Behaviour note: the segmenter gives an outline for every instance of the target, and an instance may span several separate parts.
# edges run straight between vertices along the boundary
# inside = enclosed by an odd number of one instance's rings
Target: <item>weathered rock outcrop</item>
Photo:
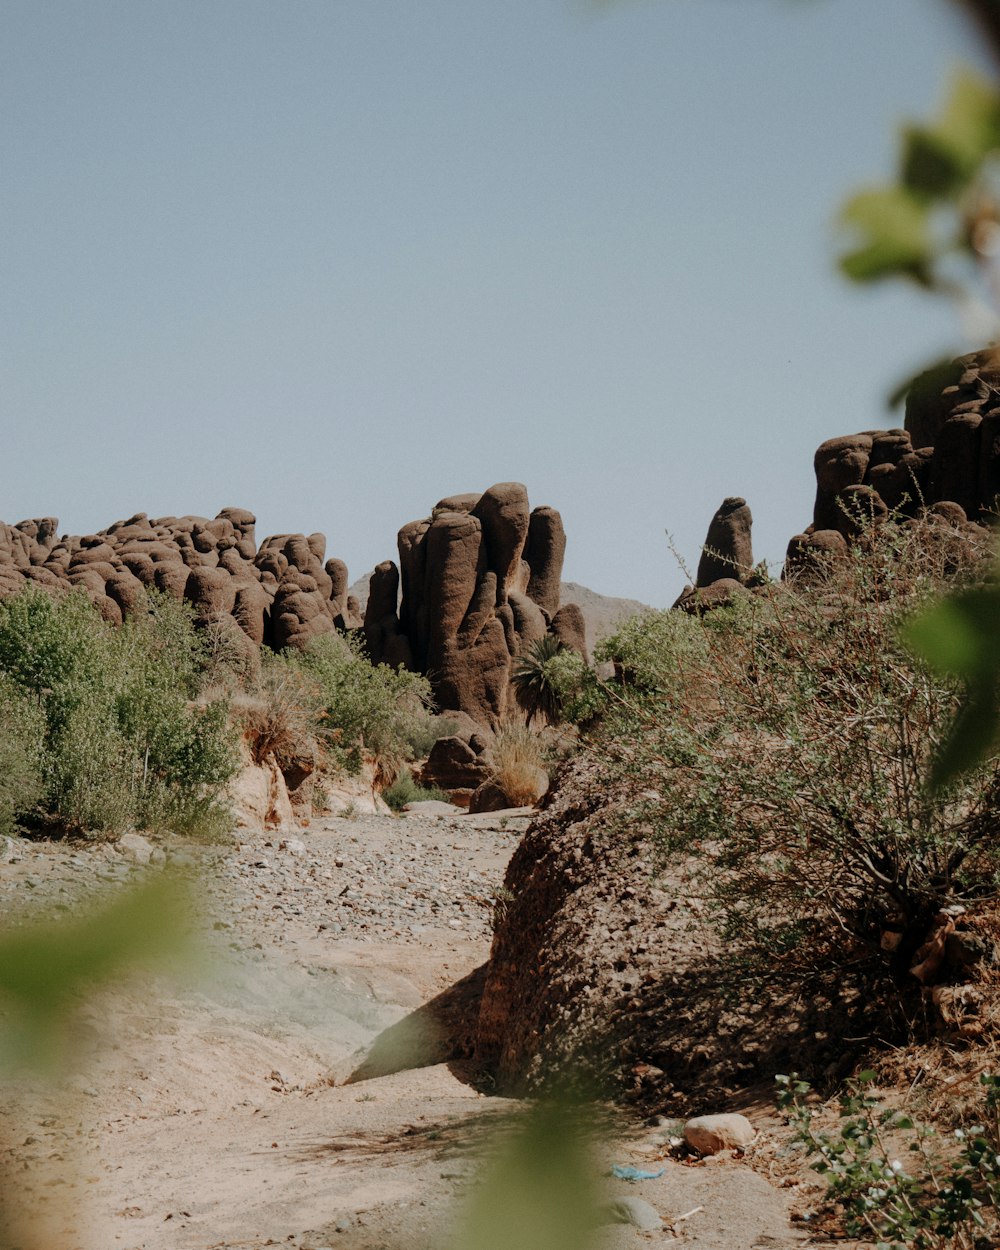
[[[696,588],[706,587],[723,578],[732,578],[744,584],[749,578],[753,567],[752,541],[751,537],[752,517],[745,500],[739,496],[725,499],[711,521],[696,575]]]
[[[141,512],[92,535],[58,537],[58,520],[48,517],[0,525],[0,595],[12,594],[30,582],[51,591],[81,587],[107,620],[119,625],[128,614],[145,609],[147,587],[188,601],[201,624],[233,622],[252,645],[302,646],[312,638],[337,628],[357,628],[362,624],[346,599],[347,570],[341,561],[324,562],[325,536],[294,534],[269,537],[258,551],[255,541],[255,516],[245,509],[225,508],[213,519],[195,516],[152,518]]]
[[[407,523],[398,534],[399,565],[386,561],[374,571],[365,619],[366,638],[373,661],[405,665],[428,675],[439,707],[465,713],[487,729],[499,723],[507,710],[512,659],[549,632],[585,655],[586,649],[581,615],[569,605],[559,606],[559,591],[565,536],[558,512],[545,506],[531,511],[525,486],[510,482],[494,485],[481,495],[465,494],[442,498],[427,519]],[[397,586],[402,590],[397,609]]]
[[[675,859],[665,871],[653,832],[629,816],[633,800],[610,784],[595,763],[581,756],[564,766],[509,865],[504,885],[511,894],[496,929],[478,1017],[473,1059],[493,1074],[500,1089],[516,1095],[555,1085],[568,1073],[607,1083],[611,1093],[673,1115],[702,1110],[706,1104],[726,1107],[735,1090],[791,1065],[848,1069],[853,1058],[827,1019],[827,1035],[816,1032],[828,1007],[805,996],[748,1009],[723,990],[733,973],[725,968],[719,936],[694,891],[685,886],[689,865]],[[865,1035],[847,1025],[851,1011],[861,1018],[866,1006],[860,995],[843,1013],[846,1036]],[[778,1014],[785,1025],[773,1028]]]
[[[813,579],[825,577],[867,530],[893,520],[926,524],[945,522],[970,538],[983,533],[977,526],[1000,518],[1000,346],[976,352],[925,372],[916,379],[908,395],[904,428],[865,431],[824,441],[814,454],[816,492],[812,523],[789,541],[783,576]],[[711,521],[694,588],[687,586],[673,606],[689,612],[702,612],[731,604],[744,586],[753,585],[749,511],[741,498],[726,499]]]

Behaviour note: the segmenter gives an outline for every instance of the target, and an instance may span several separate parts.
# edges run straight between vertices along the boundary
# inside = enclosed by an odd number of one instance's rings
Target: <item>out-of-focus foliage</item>
[[[0,932],[0,1062],[5,1067],[27,1066],[53,1076],[72,1053],[72,1021],[83,996],[103,986],[120,981],[133,969],[178,962],[185,951],[190,924],[188,913],[191,901],[189,892],[181,879],[160,874],[74,917],[5,926]]]
[[[996,751],[1000,732],[1000,648],[996,637],[1000,620],[1000,586],[994,576],[991,582],[957,591],[930,607],[905,627],[904,638],[910,648],[938,673],[959,679],[963,687],[963,699],[938,753],[930,779],[932,787],[940,789],[976,767]]]
[[[568,1100],[538,1102],[525,1111],[486,1168],[469,1203],[458,1236],[453,1243],[454,1250],[586,1250],[597,1245],[600,1219],[595,1185],[596,1175],[587,1147],[585,1125],[580,1109]]]
[[[966,319],[1000,328],[1000,90],[995,83],[966,67],[955,73],[944,105],[935,120],[905,125],[901,137],[895,181],[864,189],[851,196],[840,209],[840,221],[852,240],[839,259],[844,275],[862,284],[900,277],[955,301]],[[896,403],[907,389],[905,384],[890,397]]]

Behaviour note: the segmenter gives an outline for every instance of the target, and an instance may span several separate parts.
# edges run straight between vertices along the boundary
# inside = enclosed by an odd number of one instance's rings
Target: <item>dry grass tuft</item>
[[[535,803],[546,790],[548,777],[543,744],[539,736],[523,724],[509,723],[502,726],[497,733],[491,752],[492,769],[491,778],[504,791],[513,806],[523,806]]]

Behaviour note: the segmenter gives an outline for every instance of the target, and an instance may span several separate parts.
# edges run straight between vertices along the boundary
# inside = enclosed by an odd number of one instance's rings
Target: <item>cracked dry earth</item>
[[[231,845],[203,848],[162,841],[165,858],[190,865],[205,889],[198,925],[208,954],[197,977],[182,985],[146,980],[118,986],[85,1009],[78,1031],[79,1067],[62,1087],[0,1090],[0,1177],[6,1206],[22,1213],[23,1223],[3,1250],[239,1250],[281,1245],[291,1250],[444,1250],[455,1243],[456,1213],[513,1104],[476,1091],[460,1065],[446,1065],[426,1028],[421,1032],[424,1066],[393,1072],[391,1042],[409,1022],[427,1023],[420,1009],[484,963],[488,955],[493,901],[527,817],[324,817],[293,837],[241,829]],[[636,1126],[601,1144],[602,1168],[618,1162],[667,1173],[634,1185],[606,1179],[608,1196],[642,1196],[667,1222],[657,1233],[617,1224],[603,1231],[606,1250],[672,1243],[708,1250],[775,1250],[803,1243],[789,1223],[789,1191],[775,1187],[743,1162],[725,1158],[695,1169],[662,1157],[664,1132]],[[114,889],[140,869],[114,847],[18,843],[0,868],[0,913],[19,902],[71,911],[88,892]]]

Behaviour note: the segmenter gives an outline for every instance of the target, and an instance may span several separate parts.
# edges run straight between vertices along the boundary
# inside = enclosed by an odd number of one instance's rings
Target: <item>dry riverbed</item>
[[[493,907],[507,862],[526,824],[526,817],[368,817],[320,819],[296,836],[240,830],[231,845],[201,848],[178,842],[159,842],[155,858],[185,864],[202,884],[204,903],[198,923],[206,956],[198,976],[182,986],[148,981],[117,987],[85,1010],[77,1038],[80,1066],[62,1087],[0,1090],[4,1195],[25,1211],[25,1230],[9,1246],[25,1250],[241,1250],[283,1245],[291,1250],[445,1250],[459,1205],[513,1104],[487,1094],[474,1071],[438,1061],[443,1043],[433,1030],[453,1028],[464,999],[452,993],[450,1014],[433,1008],[488,958]],[[742,1162],[726,1158],[697,1168],[657,1160],[664,1132],[637,1128],[606,1142],[604,1161],[667,1169],[663,1177],[634,1185],[608,1181],[608,1196],[643,1197],[668,1224],[659,1232],[618,1225],[606,1230],[608,1250],[673,1243],[714,1250],[802,1245],[788,1223],[789,1191],[776,1188]],[[74,910],[93,889],[110,890],[144,869],[114,847],[15,843],[0,862],[0,910],[18,904]],[[416,1046],[425,1066],[398,1069]]]

